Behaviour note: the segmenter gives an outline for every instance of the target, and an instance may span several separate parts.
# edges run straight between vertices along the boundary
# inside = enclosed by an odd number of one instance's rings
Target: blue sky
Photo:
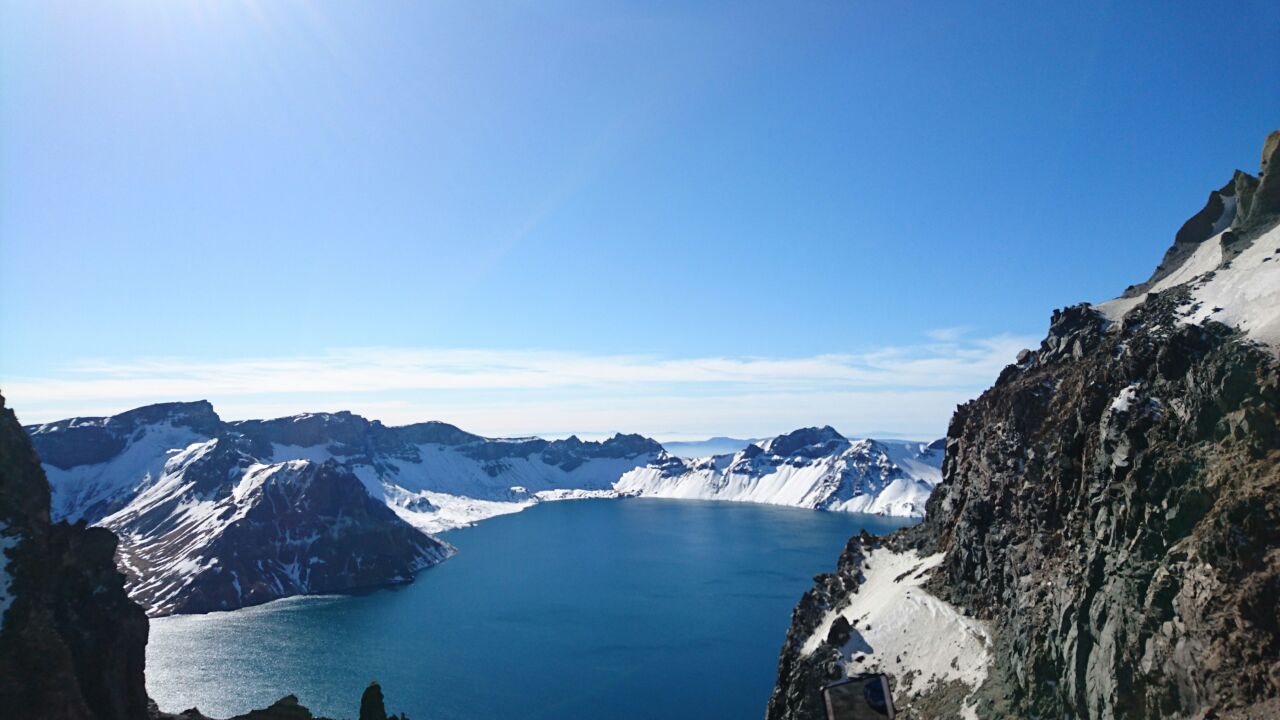
[[[872,3],[344,2],[165,0],[4,3],[0,23],[0,386],[24,421],[117,411],[148,402],[207,397],[229,418],[348,408],[392,423],[441,418],[487,434],[639,431],[663,437],[772,433],[827,422],[847,433],[940,434],[955,403],[978,394],[1020,347],[1038,342],[1053,307],[1110,297],[1149,274],[1178,227],[1237,166],[1255,172],[1263,136],[1280,125],[1280,11],[1274,3]]]

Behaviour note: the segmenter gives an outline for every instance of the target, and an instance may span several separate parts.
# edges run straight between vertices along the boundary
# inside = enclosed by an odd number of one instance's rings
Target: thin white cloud
[[[250,358],[211,362],[172,358],[77,362],[50,374],[7,378],[2,389],[25,422],[42,422],[67,416],[115,412],[146,403],[208,397],[224,417],[272,416],[317,410],[349,409],[393,423],[440,418],[486,434],[606,429],[663,433],[779,432],[796,423],[855,423],[863,427],[904,431],[943,427],[954,404],[977,394],[1031,339],[1011,336],[970,339],[942,332],[927,344],[882,348],[862,354],[829,354],[789,358],[708,356],[690,358],[528,351],[409,348],[347,348],[298,357]]]

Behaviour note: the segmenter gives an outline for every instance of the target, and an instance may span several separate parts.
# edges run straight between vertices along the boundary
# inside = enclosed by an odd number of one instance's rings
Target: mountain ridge
[[[619,433],[603,441],[487,438],[438,421],[390,427],[350,412],[306,413],[265,420],[222,421],[210,403],[205,400],[144,406],[110,417],[82,417],[26,426],[53,489],[53,517],[102,525],[120,535],[120,563],[129,578],[130,593],[154,614],[232,609],[293,594],[344,591],[406,582],[418,571],[446,559],[454,550],[429,535],[546,501],[634,495],[744,500],[832,510],[918,516],[939,473],[940,456],[919,443],[850,441],[830,427],[797,430],[745,448],[731,477],[758,488],[788,475],[773,492],[723,492],[724,481],[694,469],[717,460],[682,461],[649,437]],[[345,527],[343,537],[331,537],[327,525]],[[329,502],[334,495],[346,498],[345,508]],[[681,493],[668,492],[671,482],[681,484]]]

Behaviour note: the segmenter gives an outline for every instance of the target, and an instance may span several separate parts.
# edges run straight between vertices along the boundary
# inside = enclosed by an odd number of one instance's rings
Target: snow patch
[[[1135,382],[1122,389],[1110,405],[1110,409],[1113,414],[1127,413],[1138,397],[1138,392],[1141,386],[1141,382]]]
[[[1275,350],[1280,350],[1280,225],[1258,238],[1226,267],[1216,270],[1211,278],[1198,281],[1192,289],[1193,302],[1182,309],[1184,323],[1199,324],[1210,318],[1238,329],[1251,339]]]
[[[1252,340],[1280,352],[1280,225],[1255,238],[1251,245],[1224,265],[1221,231],[1203,242],[1183,264],[1139,297],[1114,299],[1097,305],[1096,309],[1113,322],[1119,320],[1145,301],[1147,294],[1156,293],[1182,285],[1189,285],[1192,301],[1179,309],[1180,323],[1197,325],[1211,319],[1236,328]]]
[[[863,580],[844,607],[828,612],[812,635],[802,645],[801,654],[809,655],[825,642],[836,619],[844,617],[853,628],[850,638],[839,650],[842,665],[848,675],[863,672],[886,672],[894,677],[898,695],[912,698],[944,684],[958,681],[975,691],[985,682],[993,660],[991,635],[985,623],[965,615],[953,606],[928,592],[921,586],[945,557],[944,552],[922,558],[916,551],[898,553],[879,547],[866,555],[862,571]]]
[[[5,534],[9,527],[6,523],[0,522],[0,627],[3,627],[4,619],[8,609],[14,601],[14,596],[11,590],[13,578],[8,571],[9,560],[8,551],[14,549],[21,541],[21,536],[17,534]]]

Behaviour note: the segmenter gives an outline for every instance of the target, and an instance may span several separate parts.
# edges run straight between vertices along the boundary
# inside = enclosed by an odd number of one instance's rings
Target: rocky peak
[[[187,427],[201,433],[210,434],[216,433],[221,427],[222,422],[208,399],[189,402],[176,402],[155,404],[135,409],[110,418],[110,425],[118,424],[131,430],[138,426],[166,422],[174,425]]]
[[[24,428],[31,437],[39,452],[41,461],[62,469],[102,462],[117,454],[137,435],[148,428],[166,425],[186,429],[195,434],[209,437],[219,433],[223,423],[207,400],[191,402],[177,402],[148,405],[108,417],[78,417]]]
[[[436,444],[450,446],[454,446],[483,441],[483,437],[466,432],[455,426],[447,423],[436,421],[429,421],[399,427],[387,428],[380,435],[390,436],[394,443],[417,444]]]
[[[1238,169],[1222,188],[1210,193],[1205,206],[1183,224],[1177,233],[1173,244],[1166,252],[1160,263],[1147,281],[1127,288],[1122,297],[1139,297],[1162,280],[1179,270],[1203,243],[1222,234],[1223,260],[1228,262],[1262,232],[1280,220],[1280,173],[1268,171],[1280,164],[1280,129],[1269,134],[1263,145],[1259,173],[1255,176]]]
[[[1088,304],[1080,304],[1054,311],[1051,318],[1049,330],[1036,356],[1037,362],[1049,362],[1072,358],[1079,358],[1101,341],[1101,334],[1107,323],[1106,317]]]
[[[334,413],[311,413],[267,420],[248,420],[229,423],[229,427],[250,439],[259,453],[267,455],[273,444],[302,447],[335,445],[339,454],[354,454],[364,451],[374,425],[364,417],[345,411]]]
[[[1238,232],[1245,233],[1253,232],[1277,220],[1280,215],[1280,172],[1274,172],[1275,167],[1280,167],[1280,129],[1271,133],[1264,142],[1258,178],[1253,178],[1245,173],[1237,173],[1237,193],[1240,197],[1236,220],[1232,224],[1232,229]]]
[[[625,434],[619,433],[601,443],[598,454],[601,457],[632,457],[648,453],[659,453],[663,451],[662,446],[653,439],[637,434]]]
[[[830,453],[833,444],[847,442],[846,438],[830,426],[802,428],[776,437],[765,443],[764,450],[774,455],[785,457],[800,455],[807,457],[813,457]]]

